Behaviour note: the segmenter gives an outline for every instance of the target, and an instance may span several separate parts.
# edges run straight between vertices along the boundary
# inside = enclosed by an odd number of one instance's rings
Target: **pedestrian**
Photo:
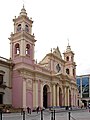
[[[23,113],[23,108],[21,108],[21,116]]]
[[[30,108],[28,106],[27,108],[27,112],[29,113],[30,112]]]
[[[36,110],[37,110],[37,115],[39,111],[39,105]]]

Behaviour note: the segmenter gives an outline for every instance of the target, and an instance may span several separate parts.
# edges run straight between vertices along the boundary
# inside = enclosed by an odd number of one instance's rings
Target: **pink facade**
[[[70,96],[68,91],[70,91],[71,94],[73,88],[75,92],[77,89],[75,81],[75,73],[76,68],[75,67],[76,65],[74,61],[74,54],[71,50],[70,46],[68,45],[65,53],[64,54],[64,60],[63,60],[60,52],[58,47],[53,51],[52,51],[45,56],[39,63],[35,62],[34,57],[34,49],[36,40],[34,35],[32,35],[32,27],[33,21],[27,17],[27,14],[25,9],[23,5],[23,9],[22,7],[20,14],[17,18],[13,19],[14,25],[14,32],[9,39],[10,39],[10,50],[11,56],[10,56],[14,64],[12,78],[12,105],[15,107],[27,107],[27,106],[33,109],[34,108],[38,106],[42,107],[59,106],[69,106],[71,103],[73,106],[74,102],[76,105],[75,101],[72,103],[67,102],[68,97]],[[73,98],[77,101],[77,97]],[[72,97],[71,95],[70,100]],[[59,93],[56,92],[58,91]],[[67,96],[66,94],[67,92]]]
[[[13,99],[12,103],[14,107],[21,107],[22,105],[22,88],[23,90],[22,86],[23,88],[22,84],[23,84],[22,78],[19,74],[18,71],[13,71],[13,77],[12,82],[13,86],[12,93],[13,91],[12,97],[12,101]]]
[[[30,106],[28,107],[33,108],[33,96],[32,91],[27,91],[26,96],[26,106]]]

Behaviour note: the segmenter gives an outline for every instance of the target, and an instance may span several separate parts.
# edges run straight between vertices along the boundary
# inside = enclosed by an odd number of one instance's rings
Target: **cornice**
[[[51,57],[49,59],[55,60],[56,59],[65,63],[67,62],[61,58],[57,57],[56,55],[52,53],[49,53],[46,55]]]
[[[31,19],[27,16],[18,16],[16,19],[16,17],[13,19],[14,20],[12,21],[16,23],[25,21],[26,22],[27,20],[28,24],[33,23],[32,19]]]
[[[71,62],[67,62],[66,61],[65,66],[70,65],[77,66],[75,62],[73,62],[69,61]]]
[[[29,41],[30,43],[30,41],[35,42],[36,42],[35,38],[34,40],[35,36],[28,33],[23,30],[22,31],[11,35],[12,36],[8,39],[12,41],[11,42],[14,42],[16,39],[17,41],[23,39],[24,39]],[[25,39],[25,38],[26,38],[27,39]],[[13,40],[14,40],[14,41],[13,41]]]
[[[6,61],[0,59],[0,66],[11,68],[12,68],[14,64],[8,60]]]

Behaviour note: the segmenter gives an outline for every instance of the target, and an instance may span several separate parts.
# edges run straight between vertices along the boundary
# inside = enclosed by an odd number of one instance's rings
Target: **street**
[[[80,110],[70,111],[70,120],[90,120],[90,113],[88,109],[84,110]],[[3,114],[3,119],[1,120],[23,120],[23,115],[20,114],[22,113],[7,113]],[[55,114],[55,120],[69,120],[69,115],[68,111],[59,111],[57,110]],[[41,112],[40,112],[37,114],[36,112],[32,112],[32,114],[27,114],[26,112],[25,116],[25,120],[41,120]],[[51,120],[51,116],[52,116],[51,112],[45,110],[43,113],[43,120]]]

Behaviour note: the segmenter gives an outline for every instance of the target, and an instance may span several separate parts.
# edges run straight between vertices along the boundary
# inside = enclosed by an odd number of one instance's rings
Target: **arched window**
[[[20,48],[18,43],[16,44],[15,45],[15,54],[19,54],[20,52]]]
[[[66,61],[69,61],[69,56],[67,56],[66,59]]]
[[[0,74],[0,85],[4,84],[3,83],[3,76],[4,75]]]
[[[20,23],[17,27],[17,30],[18,32],[21,31],[21,25]]]
[[[29,32],[29,28],[28,25],[25,25],[25,31],[28,32]]]
[[[26,54],[28,54],[29,56],[30,52],[30,45],[28,43],[26,46]]]
[[[66,72],[69,76],[69,69],[67,67]]]
[[[75,69],[73,69],[73,76],[75,76]]]

